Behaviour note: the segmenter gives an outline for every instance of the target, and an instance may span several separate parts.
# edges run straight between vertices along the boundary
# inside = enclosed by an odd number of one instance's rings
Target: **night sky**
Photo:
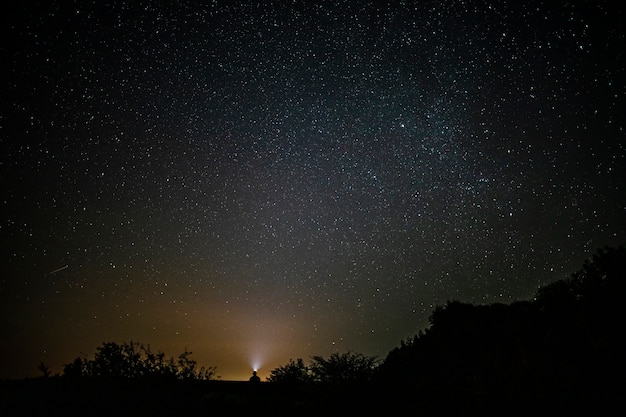
[[[103,342],[136,341],[175,357],[187,348],[200,365],[215,366],[221,379],[248,379],[254,366],[262,377],[292,359],[352,351],[383,359],[390,350],[425,328],[434,308],[452,299],[481,305],[532,299],[539,287],[569,276],[600,248],[626,242],[625,6],[607,1],[517,1],[329,2],[43,1],[3,1],[1,155],[2,223],[2,271],[0,279],[0,379],[42,375],[36,368],[42,361],[55,373],[79,355],[91,356]]]

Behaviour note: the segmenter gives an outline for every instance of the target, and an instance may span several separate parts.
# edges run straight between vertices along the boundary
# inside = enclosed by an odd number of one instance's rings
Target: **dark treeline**
[[[441,412],[510,414],[527,415],[531,413],[587,411],[594,412],[611,409],[621,399],[624,373],[623,311],[621,305],[626,294],[626,248],[602,248],[568,279],[557,281],[538,290],[533,300],[504,304],[474,305],[457,301],[450,301],[432,311],[429,328],[402,342],[369,372],[362,366],[350,366],[364,361],[356,355],[335,356],[335,361],[343,365],[323,367],[328,362],[314,356],[312,367],[306,367],[301,359],[272,372],[269,380],[302,381],[368,381],[366,388],[360,387],[356,399],[364,392],[369,392],[363,403],[365,409],[379,407],[389,412]],[[334,369],[331,376],[325,375],[324,369]]]
[[[216,372],[216,367],[198,367],[196,361],[191,358],[192,352],[186,350],[175,359],[171,357],[167,358],[163,352],[152,352],[150,346],[130,341],[130,343],[122,343],[108,342],[97,348],[93,359],[78,357],[72,362],[64,366],[63,377],[77,379],[119,379],[142,380],[150,379],[171,380],[211,380],[215,378]],[[40,369],[46,374],[47,368],[42,362]]]
[[[519,415],[580,412],[602,413],[621,405],[624,368],[623,315],[620,303],[624,300],[626,283],[626,248],[602,248],[568,279],[555,282],[539,289],[532,300],[503,304],[475,305],[452,300],[432,311],[428,328],[403,341],[382,360],[352,352],[332,354],[329,358],[314,355],[308,363],[299,358],[271,371],[268,381],[262,384],[230,383],[215,380],[215,367],[199,368],[186,351],[175,360],[135,343],[106,343],[98,349],[93,359],[79,358],[65,366],[62,376],[50,377],[45,365],[39,366],[45,376],[37,380],[4,382],[2,405],[13,415],[44,415],[56,410],[71,415],[217,415],[247,412],[263,415],[332,415],[380,412],[386,415],[427,415],[444,412],[465,415]],[[39,398],[38,402],[24,400],[25,395]]]
[[[389,384],[399,381],[422,393],[435,398],[447,392],[446,397],[455,398],[461,407],[468,406],[482,407],[488,405],[495,407],[513,404],[528,405],[537,404],[557,411],[615,403],[623,394],[618,391],[624,371],[623,313],[621,305],[626,294],[626,250],[621,247],[616,249],[606,248],[600,251],[569,279],[556,282],[540,289],[533,301],[477,306],[459,302],[450,302],[444,307],[438,307],[430,316],[430,327],[390,352],[380,367],[377,377]]]

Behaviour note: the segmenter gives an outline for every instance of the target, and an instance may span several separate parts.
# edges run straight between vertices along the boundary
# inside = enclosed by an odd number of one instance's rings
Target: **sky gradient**
[[[403,340],[426,328],[432,309],[451,300],[480,304],[532,299],[538,288],[575,272],[598,248],[626,242],[626,176],[624,6],[606,1],[544,2],[467,1],[433,2],[186,2],[9,1],[2,4],[4,25],[1,135],[2,241],[3,272],[0,281],[0,379],[37,376],[40,361],[55,372],[81,354],[91,356],[102,342],[137,341],[174,357],[188,348],[200,365],[215,366],[221,379],[248,379],[254,366],[262,378],[289,360],[349,350],[382,358]]]

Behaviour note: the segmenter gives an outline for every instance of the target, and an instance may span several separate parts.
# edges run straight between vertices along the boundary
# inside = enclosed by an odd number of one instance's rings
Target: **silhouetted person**
[[[252,404],[256,402],[256,398],[260,395],[259,391],[261,387],[261,381],[259,376],[258,376],[256,371],[253,371],[252,375],[249,379],[249,391],[250,399],[254,402],[250,404]]]
[[[253,371],[253,373],[249,380],[252,383],[256,384],[261,382],[260,377],[258,376],[256,371]]]

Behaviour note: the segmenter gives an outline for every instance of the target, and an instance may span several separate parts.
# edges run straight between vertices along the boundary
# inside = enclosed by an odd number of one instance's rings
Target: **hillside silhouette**
[[[622,397],[621,382],[624,372],[621,307],[625,292],[626,248],[602,248],[568,279],[557,281],[539,289],[532,300],[503,304],[475,305],[453,300],[435,308],[430,317],[430,327],[403,341],[381,360],[354,352],[336,353],[329,357],[313,356],[308,363],[300,357],[271,371],[268,381],[259,383],[217,381],[215,367],[199,368],[187,351],[174,360],[137,343],[103,343],[92,359],[80,357],[65,366],[62,375],[51,376],[46,366],[41,363],[42,378],[2,382],[2,415],[117,415],[237,415],[245,412],[260,415],[349,415],[378,412],[384,415],[427,415],[438,412],[466,415],[519,415],[580,412],[601,413],[617,407]]]

